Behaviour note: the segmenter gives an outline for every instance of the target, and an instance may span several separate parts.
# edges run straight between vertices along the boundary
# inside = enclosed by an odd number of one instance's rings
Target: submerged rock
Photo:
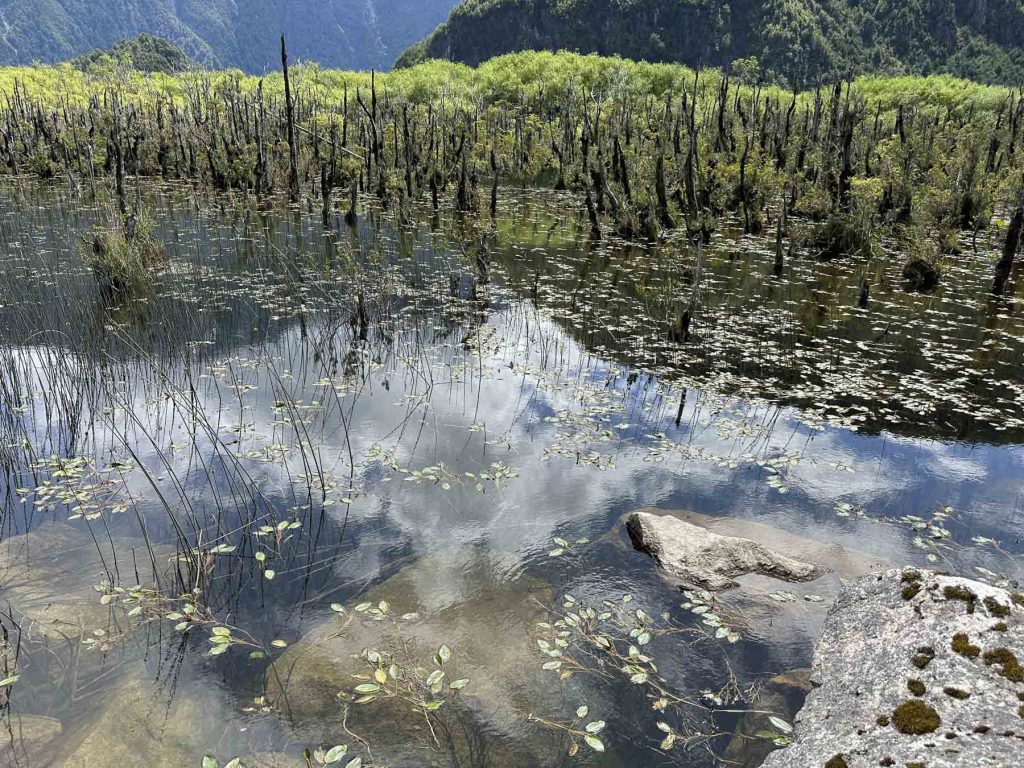
[[[142,540],[103,536],[94,537],[87,531],[67,524],[47,523],[27,534],[11,537],[0,542],[0,598],[11,607],[24,639],[40,636],[47,638],[77,637],[87,630],[107,627],[112,618],[110,609],[102,604],[94,587],[101,582],[135,584],[138,577],[152,578],[154,572],[170,569],[168,558],[174,551],[164,547],[150,550]]]
[[[975,581],[905,568],[866,576],[846,586],[830,610],[814,655],[812,681],[815,685],[797,719],[794,744],[769,756],[764,768],[915,766],[946,768],[1017,765],[1024,742],[1024,624],[1024,597]]]
[[[140,681],[129,681],[110,692],[106,705],[96,720],[66,740],[61,751],[51,765],[55,768],[120,768],[124,766],[145,766],[149,768],[180,768],[199,765],[203,754],[211,742],[204,744],[203,732],[213,723],[223,722],[224,710],[215,695],[199,696],[189,692],[155,692],[151,684]]]
[[[636,548],[652,556],[669,577],[683,587],[697,587],[713,591],[728,589],[737,586],[735,577],[751,573],[757,573],[791,582],[802,582],[818,579],[824,571],[815,565],[792,558],[750,539],[716,534],[705,528],[669,515],[659,515],[638,510],[626,518],[627,529]]]
[[[387,603],[383,617],[351,611],[332,617],[290,647],[275,663],[267,675],[268,695],[301,740],[327,743],[346,742],[355,747],[352,733],[369,743],[374,759],[395,768],[485,764],[491,766],[543,766],[560,761],[559,740],[527,719],[532,712],[546,717],[558,714],[545,711],[560,700],[556,674],[542,671],[533,631],[537,622],[546,620],[552,592],[544,583],[517,575],[506,581],[491,562],[434,555],[405,568],[361,598],[375,606]],[[347,704],[338,695],[350,695],[372,670],[361,656],[365,649],[402,658],[405,667],[424,673],[437,667],[434,658],[443,644],[451,648],[451,660],[445,663],[446,681],[468,679],[468,684],[436,713],[433,734],[422,711],[407,702],[384,697],[362,704]]]
[[[49,764],[51,750],[63,732],[62,723],[54,718],[30,715],[11,714],[0,720],[0,765],[6,766],[32,768],[36,766]]]
[[[769,718],[774,716],[790,723],[799,710],[812,686],[810,681],[811,669],[801,668],[774,677],[765,682],[750,705],[750,711],[742,717],[722,757],[722,763],[739,768],[758,768],[775,747],[765,734],[779,731]]]

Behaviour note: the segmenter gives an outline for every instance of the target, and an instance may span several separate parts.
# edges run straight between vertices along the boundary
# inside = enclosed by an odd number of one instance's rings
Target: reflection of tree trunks
[[[1004,245],[1002,255],[996,266],[994,282],[992,288],[992,293],[996,295],[1003,295],[1011,273],[1016,253],[1020,249],[1024,227],[1024,183],[1022,183],[1022,189],[1019,201],[1011,220]]]

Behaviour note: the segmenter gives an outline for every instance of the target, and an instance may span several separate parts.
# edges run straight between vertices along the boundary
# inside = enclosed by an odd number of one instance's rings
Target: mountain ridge
[[[518,50],[566,50],[654,61],[678,62],[691,66],[725,67],[740,59],[762,70],[768,79],[803,86],[818,80],[870,73],[895,75],[948,73],[982,82],[1018,84],[1024,80],[1024,8],[1018,0],[880,0],[870,9],[858,0],[564,0],[463,0],[434,32],[402,54],[396,66],[406,66],[422,59],[441,58],[474,65],[494,56]]]
[[[283,33],[288,37],[290,53],[295,60],[317,61],[324,66],[351,69],[388,69],[399,53],[441,23],[456,0],[117,0],[116,4],[107,0],[0,0],[0,65],[23,65],[35,62],[50,63],[71,60],[144,33],[168,40],[197,63],[210,68],[238,68],[255,75],[279,67],[278,37]]]

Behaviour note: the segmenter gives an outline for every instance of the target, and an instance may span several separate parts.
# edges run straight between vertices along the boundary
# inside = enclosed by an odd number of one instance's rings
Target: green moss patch
[[[967,588],[961,585],[947,585],[943,590],[944,597],[948,600],[959,600],[967,603],[967,613],[973,613],[975,609],[975,603],[977,598],[974,592]]]
[[[971,696],[970,692],[950,686],[942,688],[944,693],[952,698],[960,700],[966,700]]]
[[[969,639],[968,635],[964,633],[958,633],[953,636],[951,646],[952,650],[960,655],[972,659],[978,657],[981,651],[980,647],[972,644]]]
[[[991,615],[1001,618],[1008,616],[1011,612],[1011,608],[998,602],[993,597],[989,596],[984,599],[983,603]]]
[[[935,652],[933,648],[926,646],[924,647],[920,647],[915,655],[911,660],[915,667],[922,670],[927,667],[929,663],[935,658]]]
[[[921,697],[926,693],[926,687],[924,683],[917,679],[908,679],[907,684],[908,689],[914,696]]]
[[[914,582],[902,587],[901,594],[904,600],[910,600],[916,596],[921,591],[922,587],[920,583]]]
[[[842,754],[837,754],[830,759],[824,764],[824,768],[849,768],[849,765]]]
[[[1014,653],[1007,648],[1003,647],[986,651],[983,656],[983,660],[988,666],[996,665],[1000,667],[1000,674],[1004,677],[1014,682],[1024,682],[1024,667],[1022,667]]]
[[[941,724],[941,719],[935,709],[917,699],[912,699],[904,702],[895,708],[891,718],[893,725],[900,733],[918,735],[931,733],[937,730]]]

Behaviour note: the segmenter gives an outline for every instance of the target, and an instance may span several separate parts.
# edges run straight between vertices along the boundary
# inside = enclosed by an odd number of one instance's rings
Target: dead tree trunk
[[[281,35],[281,56],[284,82],[288,146],[289,144],[289,161],[290,165],[289,180],[290,199],[293,204],[299,203],[300,197],[298,163],[298,157],[294,126],[294,107],[290,83],[285,37]]]
[[[996,266],[994,282],[992,288],[992,294],[1001,295],[1005,292],[1006,284],[1010,276],[1016,254],[1022,244],[1022,231],[1024,231],[1024,182],[1022,182],[1022,190],[1015,210],[1009,226],[1001,257]]]

